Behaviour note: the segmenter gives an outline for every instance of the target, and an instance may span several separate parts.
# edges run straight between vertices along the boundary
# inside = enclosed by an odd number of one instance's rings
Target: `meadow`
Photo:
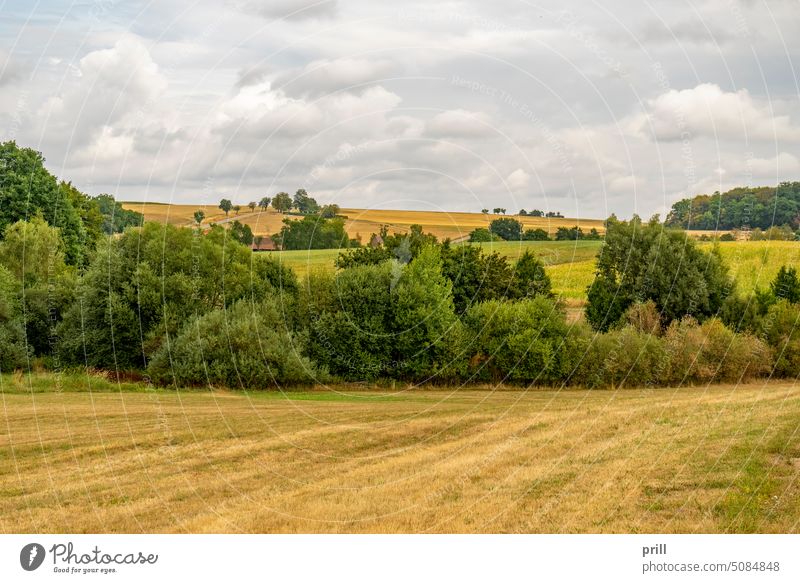
[[[0,375],[0,392],[4,421],[0,426],[0,530],[4,532],[74,533],[95,532],[343,532],[458,532],[647,533],[797,532],[800,527],[800,433],[800,387],[788,382],[614,391],[505,390],[501,387],[418,389],[407,387],[340,386],[300,392],[165,391],[130,382],[118,384],[99,375]]]

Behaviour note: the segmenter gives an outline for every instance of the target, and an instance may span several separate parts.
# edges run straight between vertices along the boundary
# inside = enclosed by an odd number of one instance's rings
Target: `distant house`
[[[278,250],[277,246],[271,237],[267,236],[262,237],[257,237],[252,244],[251,248],[253,252],[267,251],[271,251]]]
[[[382,236],[378,234],[373,234],[370,240],[369,246],[374,248],[383,245],[384,241]]]

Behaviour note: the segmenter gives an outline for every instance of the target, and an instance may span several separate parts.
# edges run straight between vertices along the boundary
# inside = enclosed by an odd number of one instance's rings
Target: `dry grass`
[[[407,390],[392,394],[380,389],[363,392],[321,390],[291,394],[143,391],[141,386],[127,384],[122,391],[108,381],[87,377],[62,380],[56,393],[54,376],[38,375],[31,379],[0,377],[3,422],[0,431],[0,532],[798,532],[800,513],[798,482],[800,388],[788,384],[612,391]],[[93,392],[77,392],[91,381]]]

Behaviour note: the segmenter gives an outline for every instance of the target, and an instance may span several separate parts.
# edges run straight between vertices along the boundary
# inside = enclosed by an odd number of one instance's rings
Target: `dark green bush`
[[[246,300],[239,301],[227,309],[218,309],[190,321],[172,341],[165,342],[153,357],[148,367],[148,373],[156,383],[180,386],[223,386],[236,389],[264,389],[325,381],[328,375],[305,356],[306,340],[304,333],[294,332],[291,318],[287,318],[287,306],[280,296],[270,296],[256,303]]]
[[[544,296],[514,301],[492,300],[472,306],[465,315],[464,321],[470,345],[469,352],[469,375],[474,379],[498,381],[536,382],[546,384],[561,381],[563,374],[562,354],[568,330],[564,314],[555,302]]]

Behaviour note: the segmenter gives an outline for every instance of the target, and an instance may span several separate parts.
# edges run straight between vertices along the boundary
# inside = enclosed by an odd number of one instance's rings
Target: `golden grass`
[[[57,380],[52,375],[0,379],[3,424],[0,434],[0,532],[798,532],[799,527],[800,389],[789,383],[625,391],[417,390],[354,392],[346,387],[298,393],[260,393],[135,391],[93,378]],[[89,382],[95,392],[74,392]]]
[[[421,224],[426,232],[430,232],[442,239],[449,237],[454,240],[468,236],[471,231],[479,227],[487,227],[491,221],[503,215],[484,215],[479,213],[361,209],[342,209],[341,214],[347,217],[346,230],[351,237],[361,236],[364,242],[368,242],[371,234],[379,232],[382,225],[388,225],[390,232],[407,232],[412,224]],[[227,217],[215,204],[201,205],[125,202],[122,207],[143,213],[147,221],[187,226],[194,224],[193,212],[201,208],[207,214],[203,224],[222,221]],[[283,215],[270,208],[266,212],[252,211],[243,202],[238,216],[232,211],[228,217],[249,225],[256,235],[273,234],[280,230],[284,218],[294,219],[302,218],[296,215]],[[552,236],[560,226],[570,227],[578,225],[588,232],[592,227],[604,232],[603,220],[590,219],[521,217],[513,216],[524,224],[525,228],[545,228]]]

